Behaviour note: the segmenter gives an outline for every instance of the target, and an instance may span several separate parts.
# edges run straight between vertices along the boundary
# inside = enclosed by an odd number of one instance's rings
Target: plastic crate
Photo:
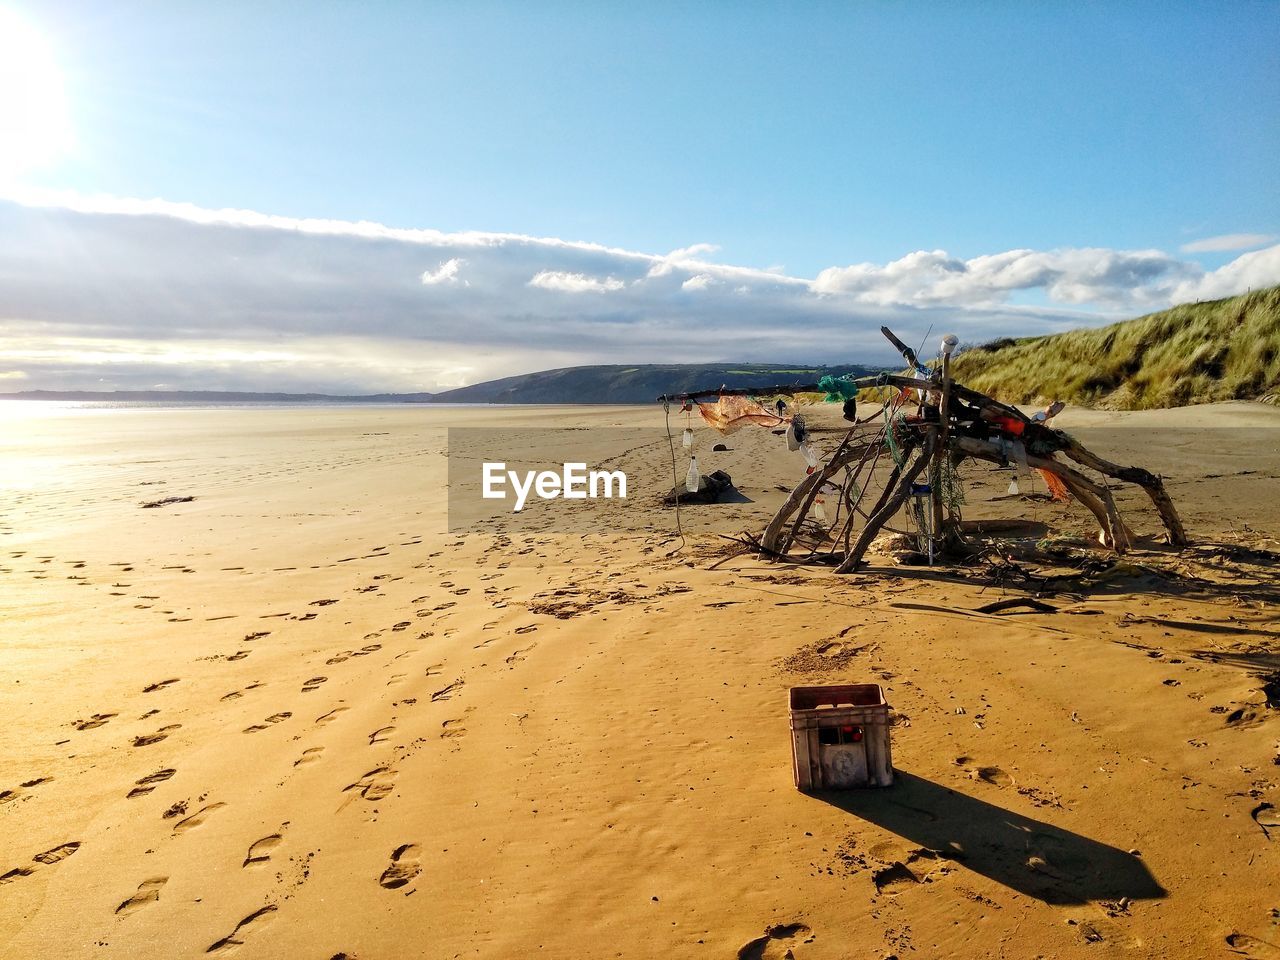
[[[795,785],[802,791],[852,789],[875,786],[892,786],[893,778],[890,738],[890,710],[878,683],[793,687],[788,693]]]

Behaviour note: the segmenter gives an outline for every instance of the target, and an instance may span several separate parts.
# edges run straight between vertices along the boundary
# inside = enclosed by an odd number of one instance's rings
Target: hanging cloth
[[[756,424],[772,428],[786,424],[789,420],[765,408],[760,402],[743,396],[726,395],[719,397],[715,403],[698,401],[697,405],[705,422],[723,435],[727,435],[749,424]]]

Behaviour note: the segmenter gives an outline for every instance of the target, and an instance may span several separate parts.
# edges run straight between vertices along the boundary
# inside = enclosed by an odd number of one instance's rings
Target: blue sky
[[[903,311],[955,306],[978,333],[1006,327],[1031,330],[1123,315],[1181,296],[1220,295],[1234,282],[1280,282],[1280,256],[1257,257],[1221,276],[1241,255],[1275,246],[1280,230],[1280,4],[854,3],[512,3],[16,3],[0,0],[44,40],[61,79],[68,137],[58,154],[10,172],[6,195],[50,212],[98,196],[443,232],[478,232],[564,240],[657,257],[697,244],[684,278],[721,277],[708,263],[820,283],[802,295],[845,298],[850,319],[872,321],[856,304]],[[422,304],[419,340],[466,346],[439,311],[480,312],[484,282],[457,267],[448,285],[463,305]],[[552,360],[609,359],[539,335],[527,351],[446,375],[467,380]],[[672,304],[574,281],[555,292],[629,295],[627,304],[585,309],[602,322],[654,323]],[[84,312],[45,303],[35,289],[21,318],[0,299],[0,318],[84,327]],[[598,275],[550,258],[517,286],[525,291],[540,272],[633,284],[622,267],[606,264]],[[285,289],[298,280],[299,255],[265,239],[263,266]],[[987,258],[1012,252],[1028,280],[987,281]],[[159,276],[142,298],[156,312],[173,311],[175,278]],[[480,261],[439,243],[412,276],[430,275],[452,260]],[[541,309],[513,296],[488,307],[511,321]],[[776,309],[806,316],[812,305],[756,299],[751,315]],[[622,360],[657,359],[657,333]],[[89,204],[80,218],[139,215]],[[158,317],[152,341],[187,324]],[[291,313],[306,312],[312,290],[300,289]],[[415,375],[402,371],[379,382],[404,387]],[[950,279],[980,276],[980,295]],[[763,359],[786,347],[752,340]],[[916,252],[947,255],[894,267]],[[1106,251],[1102,266],[1073,251]],[[556,302],[551,314],[578,313],[578,305]],[[1024,323],[1006,307],[1038,308]],[[43,230],[15,212],[15,229]],[[223,249],[206,234],[198,249]]]

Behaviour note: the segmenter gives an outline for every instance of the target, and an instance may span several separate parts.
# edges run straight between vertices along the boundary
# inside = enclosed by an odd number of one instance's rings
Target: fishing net
[[[858,395],[859,389],[846,379],[828,375],[821,378],[818,383],[818,387],[825,395],[824,399],[828,402],[840,402],[854,398]]]

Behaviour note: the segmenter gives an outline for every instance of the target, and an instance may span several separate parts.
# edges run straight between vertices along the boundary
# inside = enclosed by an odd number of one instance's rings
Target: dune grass
[[[1101,328],[1077,330],[1050,336],[999,341],[966,350],[952,361],[955,379],[1008,403],[1041,403],[1057,398],[1069,403],[1113,409],[1149,409],[1237,399],[1264,399],[1274,403],[1280,392],[1280,286],[1226,299],[1184,305]]]

